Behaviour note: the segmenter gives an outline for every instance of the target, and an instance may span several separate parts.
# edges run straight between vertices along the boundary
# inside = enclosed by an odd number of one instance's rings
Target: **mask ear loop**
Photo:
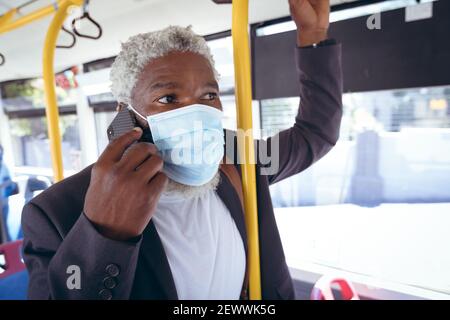
[[[147,142],[154,143],[154,142],[150,126],[147,119],[142,115],[130,104],[128,104],[127,107],[128,111],[129,110],[138,116],[142,119],[148,124],[148,128],[146,129],[144,129],[144,138],[145,138]]]
[[[127,108],[130,110],[140,117],[142,119],[147,122],[147,121],[146,117],[145,117],[138,112],[130,103],[129,105],[128,103]]]

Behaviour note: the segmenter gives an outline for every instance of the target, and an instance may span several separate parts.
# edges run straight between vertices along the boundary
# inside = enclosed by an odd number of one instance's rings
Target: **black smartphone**
[[[137,126],[143,129],[143,134],[139,142],[148,142],[153,143],[153,140],[150,129],[149,127],[143,128],[139,125],[133,112],[125,107],[120,111],[118,112],[116,116],[111,123],[107,130],[108,139],[111,141],[124,134],[125,133],[130,131]]]

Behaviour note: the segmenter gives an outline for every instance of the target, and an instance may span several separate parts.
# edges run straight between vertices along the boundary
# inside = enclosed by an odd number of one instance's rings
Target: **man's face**
[[[201,104],[210,106],[221,110],[222,106],[219,97],[219,88],[212,68],[207,59],[198,54],[190,52],[173,52],[163,57],[152,60],[144,69],[140,75],[137,84],[132,93],[132,105],[140,113],[145,116],[159,113],[179,108],[193,104]]]

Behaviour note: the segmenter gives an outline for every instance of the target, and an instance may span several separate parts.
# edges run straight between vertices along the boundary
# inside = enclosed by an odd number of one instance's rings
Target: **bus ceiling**
[[[55,57],[55,70],[61,71],[75,65],[116,55],[119,51],[121,42],[125,41],[130,35],[162,28],[170,24],[174,24],[186,26],[191,24],[196,33],[204,35],[212,34],[231,29],[231,6],[225,4],[219,5],[210,0],[198,0],[194,1],[172,0],[168,1],[160,0],[123,0],[119,1],[97,0],[91,0],[89,12],[102,27],[105,35],[98,42],[94,43],[82,38],[70,50],[59,50]],[[7,62],[3,65],[0,74],[0,81],[4,81],[36,77],[41,74],[41,51],[28,49],[41,47],[54,9],[53,1],[47,0],[36,0],[32,2],[24,0],[0,0],[0,52]],[[275,0],[249,0],[249,24],[257,23],[289,16],[288,1],[281,1],[274,7]],[[81,14],[81,7],[75,10],[71,9],[71,13],[64,26],[71,32],[70,22]],[[16,22],[8,27],[11,32],[6,33],[2,22],[5,17],[13,15]],[[70,45],[72,36],[64,32],[60,34],[58,45]],[[87,21],[79,30],[94,36],[98,34]],[[31,24],[25,25],[21,19],[30,15],[41,17]],[[333,6],[349,1],[332,1]],[[160,14],[169,11],[170,15]],[[189,16],[182,13],[189,11]],[[174,11],[173,6],[180,9]],[[16,26],[14,30],[10,28]]]

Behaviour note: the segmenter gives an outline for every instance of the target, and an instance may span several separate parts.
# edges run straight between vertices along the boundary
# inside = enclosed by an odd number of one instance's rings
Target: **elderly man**
[[[206,126],[201,133],[221,132],[221,105],[213,59],[205,41],[187,28],[169,27],[163,30],[135,36],[125,43],[111,70],[112,91],[121,106],[127,106],[135,115],[140,128],[151,128],[153,143],[142,141],[142,129],[137,128],[115,139],[106,149],[94,165],[54,186],[33,200],[25,207],[23,217],[24,241],[24,259],[30,274],[29,298],[36,299],[247,299],[246,255],[247,251],[245,224],[236,180],[218,167],[223,154],[223,144],[219,143],[209,150],[210,161],[194,165],[177,164],[166,155],[176,149],[168,137],[178,129],[194,130],[194,119]],[[326,37],[329,24],[329,0],[291,0],[290,5],[291,15],[299,30],[295,57],[299,71],[301,105],[293,127],[278,134],[280,148],[278,171],[269,175],[261,174],[261,164],[257,164],[258,213],[260,240],[262,296],[266,299],[294,299],[294,292],[276,224],[269,194],[269,185],[302,171],[328,152],[337,141],[341,115],[341,75],[340,46]],[[182,147],[190,153],[202,152],[202,146],[187,143]]]

